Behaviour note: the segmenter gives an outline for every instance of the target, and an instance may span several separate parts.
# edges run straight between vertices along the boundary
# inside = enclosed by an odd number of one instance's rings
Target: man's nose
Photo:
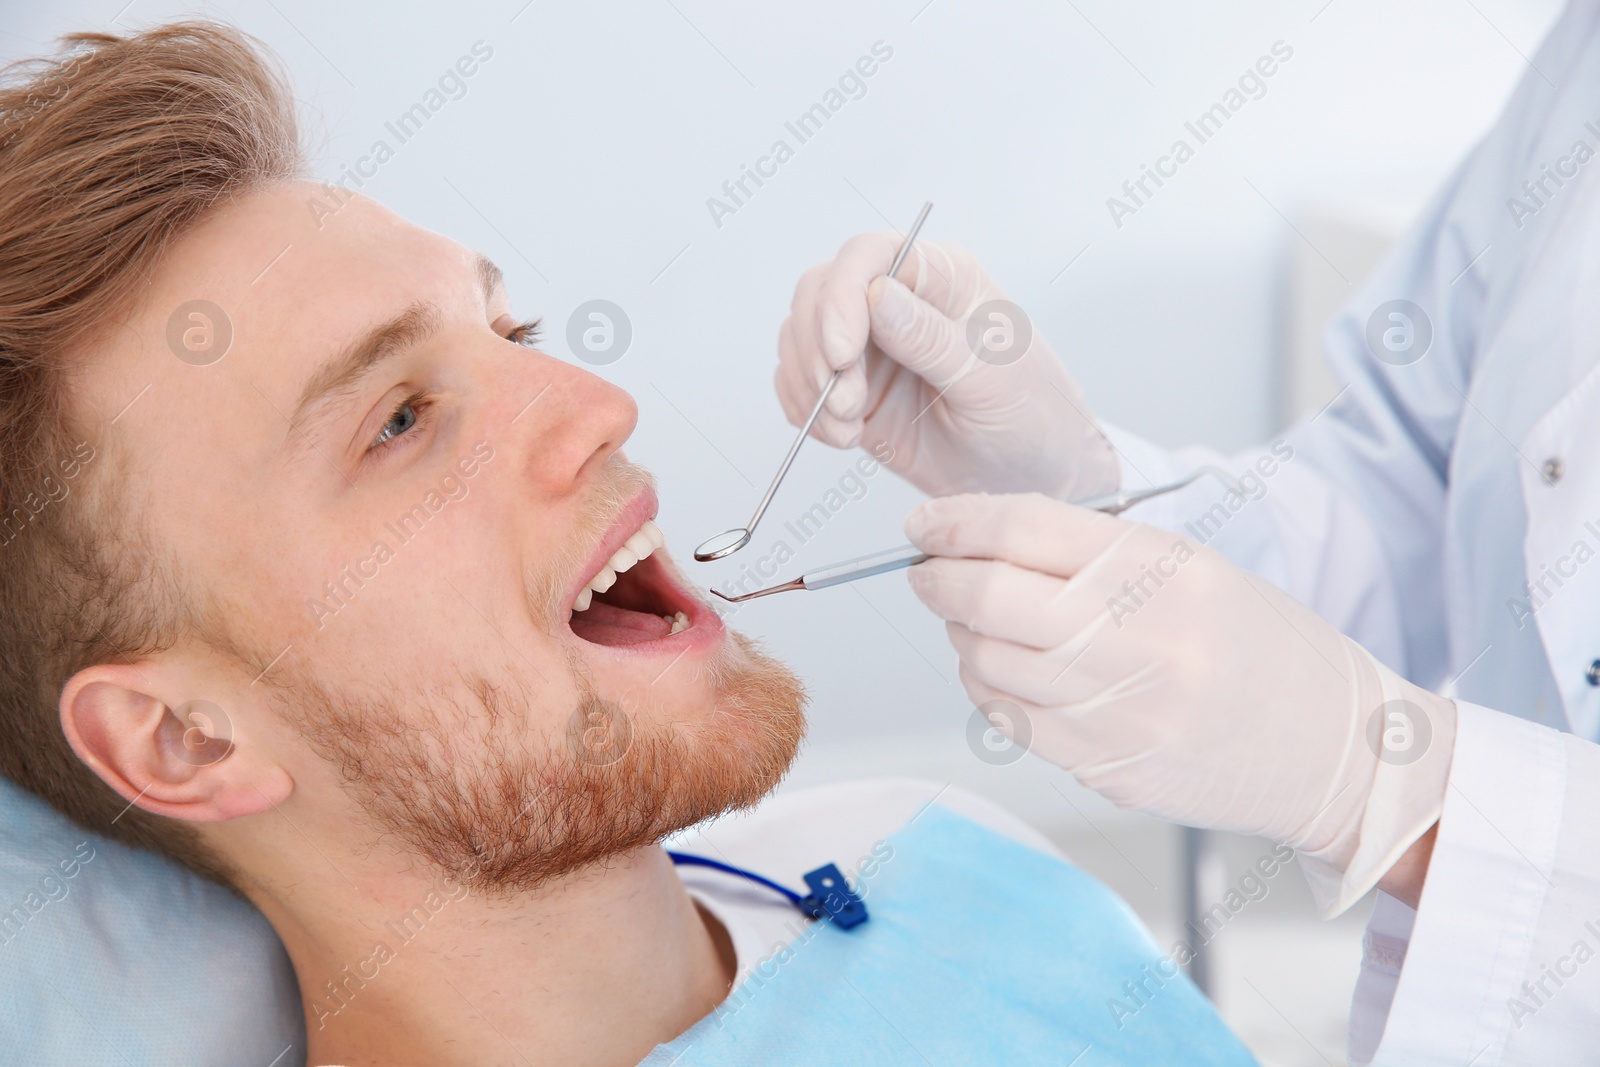
[[[637,423],[638,407],[631,395],[584,369],[551,357],[544,357],[547,380],[544,393],[518,417],[518,423],[527,423],[523,436],[526,476],[541,488],[558,495],[588,480],[630,437]]]

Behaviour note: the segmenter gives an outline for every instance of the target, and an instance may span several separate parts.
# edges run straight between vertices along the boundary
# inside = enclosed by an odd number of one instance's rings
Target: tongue
[[[570,620],[571,629],[579,638],[598,644],[612,646],[632,644],[667,637],[672,625],[659,615],[627,609],[595,600],[586,611],[572,613]]]

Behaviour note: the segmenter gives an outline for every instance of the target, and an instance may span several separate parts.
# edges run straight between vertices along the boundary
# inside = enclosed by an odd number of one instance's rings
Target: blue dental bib
[[[883,1065],[1005,1067],[1045,1064],[1082,1067],[1195,1065],[1241,1067],[1257,1063],[1121,899],[1085,873],[933,804],[886,841],[875,871],[863,874],[857,885],[871,918],[848,932],[822,921],[757,967],[716,1010],[669,1044],[659,1045],[640,1067]]]

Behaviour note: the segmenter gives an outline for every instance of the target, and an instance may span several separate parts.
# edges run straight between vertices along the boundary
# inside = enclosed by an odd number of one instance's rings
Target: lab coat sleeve
[[[1600,1020],[1600,807],[1600,745],[1517,718],[1459,701],[1460,717],[1447,794],[1423,894],[1415,912],[1381,893],[1368,928],[1350,1023],[1350,1062],[1362,1065],[1540,1065],[1592,1062]]]
[[[1402,240],[1324,332],[1325,358],[1342,390],[1324,410],[1309,413],[1276,442],[1231,457],[1201,448],[1165,450],[1112,425],[1106,430],[1121,459],[1125,487],[1160,484],[1209,462],[1245,479],[1244,492],[1228,497],[1214,478],[1131,509],[1127,517],[1190,534],[1296,596],[1401,674],[1430,689],[1444,683],[1449,672],[1443,544],[1449,462],[1458,427],[1471,414],[1466,398],[1482,348],[1557,214],[1549,211],[1520,229],[1506,207],[1506,196],[1531,172],[1560,90],[1594,33],[1597,4],[1583,0],[1570,6],[1533,61],[1548,77],[1526,76],[1492,129],[1455,171]],[[1400,366],[1378,358],[1368,344],[1370,321],[1380,335],[1393,301],[1407,301],[1421,310],[1432,337],[1422,357]]]

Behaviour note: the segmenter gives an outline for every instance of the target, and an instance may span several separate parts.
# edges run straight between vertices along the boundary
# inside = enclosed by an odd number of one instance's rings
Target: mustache
[[[578,516],[557,548],[546,554],[540,563],[541,573],[528,583],[531,613],[551,633],[564,624],[569,606],[564,599],[573,574],[586,563],[595,545],[623,510],[642,489],[655,487],[655,478],[647,469],[613,454],[585,489]]]

